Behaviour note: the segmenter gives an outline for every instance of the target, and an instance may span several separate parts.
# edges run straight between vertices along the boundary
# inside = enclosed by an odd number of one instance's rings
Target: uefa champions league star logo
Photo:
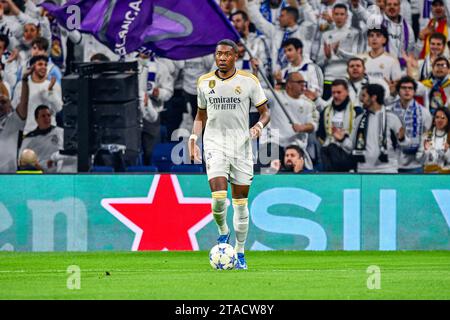
[[[135,198],[124,198],[102,199],[101,205],[136,234],[131,249],[135,251],[148,250],[198,250],[199,246],[197,240],[196,233],[207,225],[213,218],[211,211],[211,198],[184,197],[184,196],[176,175],[155,175],[147,197]]]

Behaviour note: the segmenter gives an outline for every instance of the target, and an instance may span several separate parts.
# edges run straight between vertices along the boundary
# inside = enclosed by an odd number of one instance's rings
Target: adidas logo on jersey
[[[213,88],[209,93],[210,94],[215,94],[215,92]]]

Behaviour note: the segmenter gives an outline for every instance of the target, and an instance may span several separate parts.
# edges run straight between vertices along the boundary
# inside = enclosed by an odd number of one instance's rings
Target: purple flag
[[[217,42],[225,38],[237,41],[240,37],[214,0],[73,0],[69,0],[64,6],[60,6],[45,2],[41,5],[54,16],[63,27],[68,28],[68,19],[74,19],[74,6],[80,13],[80,23],[77,29],[81,32],[90,33],[116,53],[121,56],[134,51],[146,52],[151,50],[160,56],[177,60],[198,57],[214,52]]]

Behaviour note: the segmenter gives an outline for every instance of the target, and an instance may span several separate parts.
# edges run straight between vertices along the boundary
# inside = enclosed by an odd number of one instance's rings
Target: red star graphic
[[[136,233],[131,250],[199,250],[196,233],[213,219],[211,212],[211,198],[185,198],[183,194],[176,175],[155,175],[148,196],[144,198],[130,198],[102,199],[101,205],[128,227]]]

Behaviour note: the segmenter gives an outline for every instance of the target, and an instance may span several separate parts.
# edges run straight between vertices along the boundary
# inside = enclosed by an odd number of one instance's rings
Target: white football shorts
[[[215,150],[205,150],[204,154],[208,179],[210,180],[216,177],[226,177],[229,182],[236,185],[251,185],[253,177],[253,159],[250,157],[249,159],[241,157],[236,158],[227,156],[224,152]]]

